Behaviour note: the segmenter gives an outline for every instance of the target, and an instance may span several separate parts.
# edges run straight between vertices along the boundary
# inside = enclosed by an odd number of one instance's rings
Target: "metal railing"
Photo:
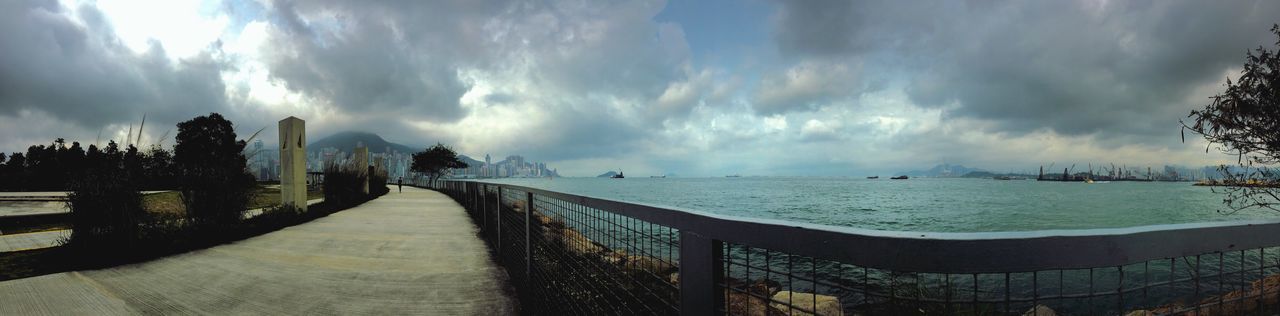
[[[508,271],[526,312],[533,314],[748,314],[752,315],[933,314],[1014,315],[1046,307],[1067,315],[1167,314],[1228,315],[1277,313],[1280,302],[1280,220],[1184,224],[1105,229],[978,233],[933,233],[884,231],[708,214],[696,211],[609,200],[512,185],[465,181],[442,181],[432,187],[453,197],[468,210],[499,263]]]

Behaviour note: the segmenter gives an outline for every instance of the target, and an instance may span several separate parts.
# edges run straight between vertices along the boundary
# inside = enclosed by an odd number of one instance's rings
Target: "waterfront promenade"
[[[488,252],[462,207],[444,195],[433,191],[405,187],[403,193],[393,192],[362,205],[314,221],[234,243],[142,263],[99,270],[78,271],[0,282],[0,315],[65,314],[436,314],[513,314],[515,301],[508,293],[505,274],[491,262]]]

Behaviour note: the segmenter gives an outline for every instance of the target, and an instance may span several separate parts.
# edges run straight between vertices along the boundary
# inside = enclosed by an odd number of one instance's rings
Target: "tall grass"
[[[389,192],[389,188],[387,187],[388,173],[385,167],[377,168],[371,165],[368,169],[369,183],[369,194],[372,196],[379,196]]]
[[[368,169],[350,162],[340,163],[333,162],[326,165],[324,169],[324,177],[322,186],[325,198],[325,202],[332,202],[345,205],[357,203],[367,199],[366,195],[363,191],[364,182],[368,177]]]

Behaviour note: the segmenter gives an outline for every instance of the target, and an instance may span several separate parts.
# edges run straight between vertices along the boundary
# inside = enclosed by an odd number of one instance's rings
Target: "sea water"
[[[711,213],[883,230],[937,232],[976,232],[1106,228],[1185,223],[1280,218],[1280,212],[1255,208],[1232,213],[1223,203],[1224,195],[1208,187],[1194,186],[1187,182],[1118,182],[1098,183],[960,178],[917,178],[901,180],[830,177],[741,177],[737,178],[514,178],[485,180],[489,182],[520,185],[553,191],[623,201],[670,206]]]

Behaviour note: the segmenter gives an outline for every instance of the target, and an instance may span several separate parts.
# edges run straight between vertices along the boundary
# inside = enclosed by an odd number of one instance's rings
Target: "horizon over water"
[[[553,191],[623,201],[675,207],[717,214],[893,231],[946,232],[979,232],[1109,228],[1170,224],[1280,218],[1280,212],[1255,208],[1229,214],[1223,214],[1222,194],[1213,193],[1210,187],[1193,186],[1188,182],[1122,182],[1096,183],[958,178],[924,178],[904,180],[872,179],[845,177],[743,177],[739,178],[519,178],[481,179],[485,182],[520,185]]]

